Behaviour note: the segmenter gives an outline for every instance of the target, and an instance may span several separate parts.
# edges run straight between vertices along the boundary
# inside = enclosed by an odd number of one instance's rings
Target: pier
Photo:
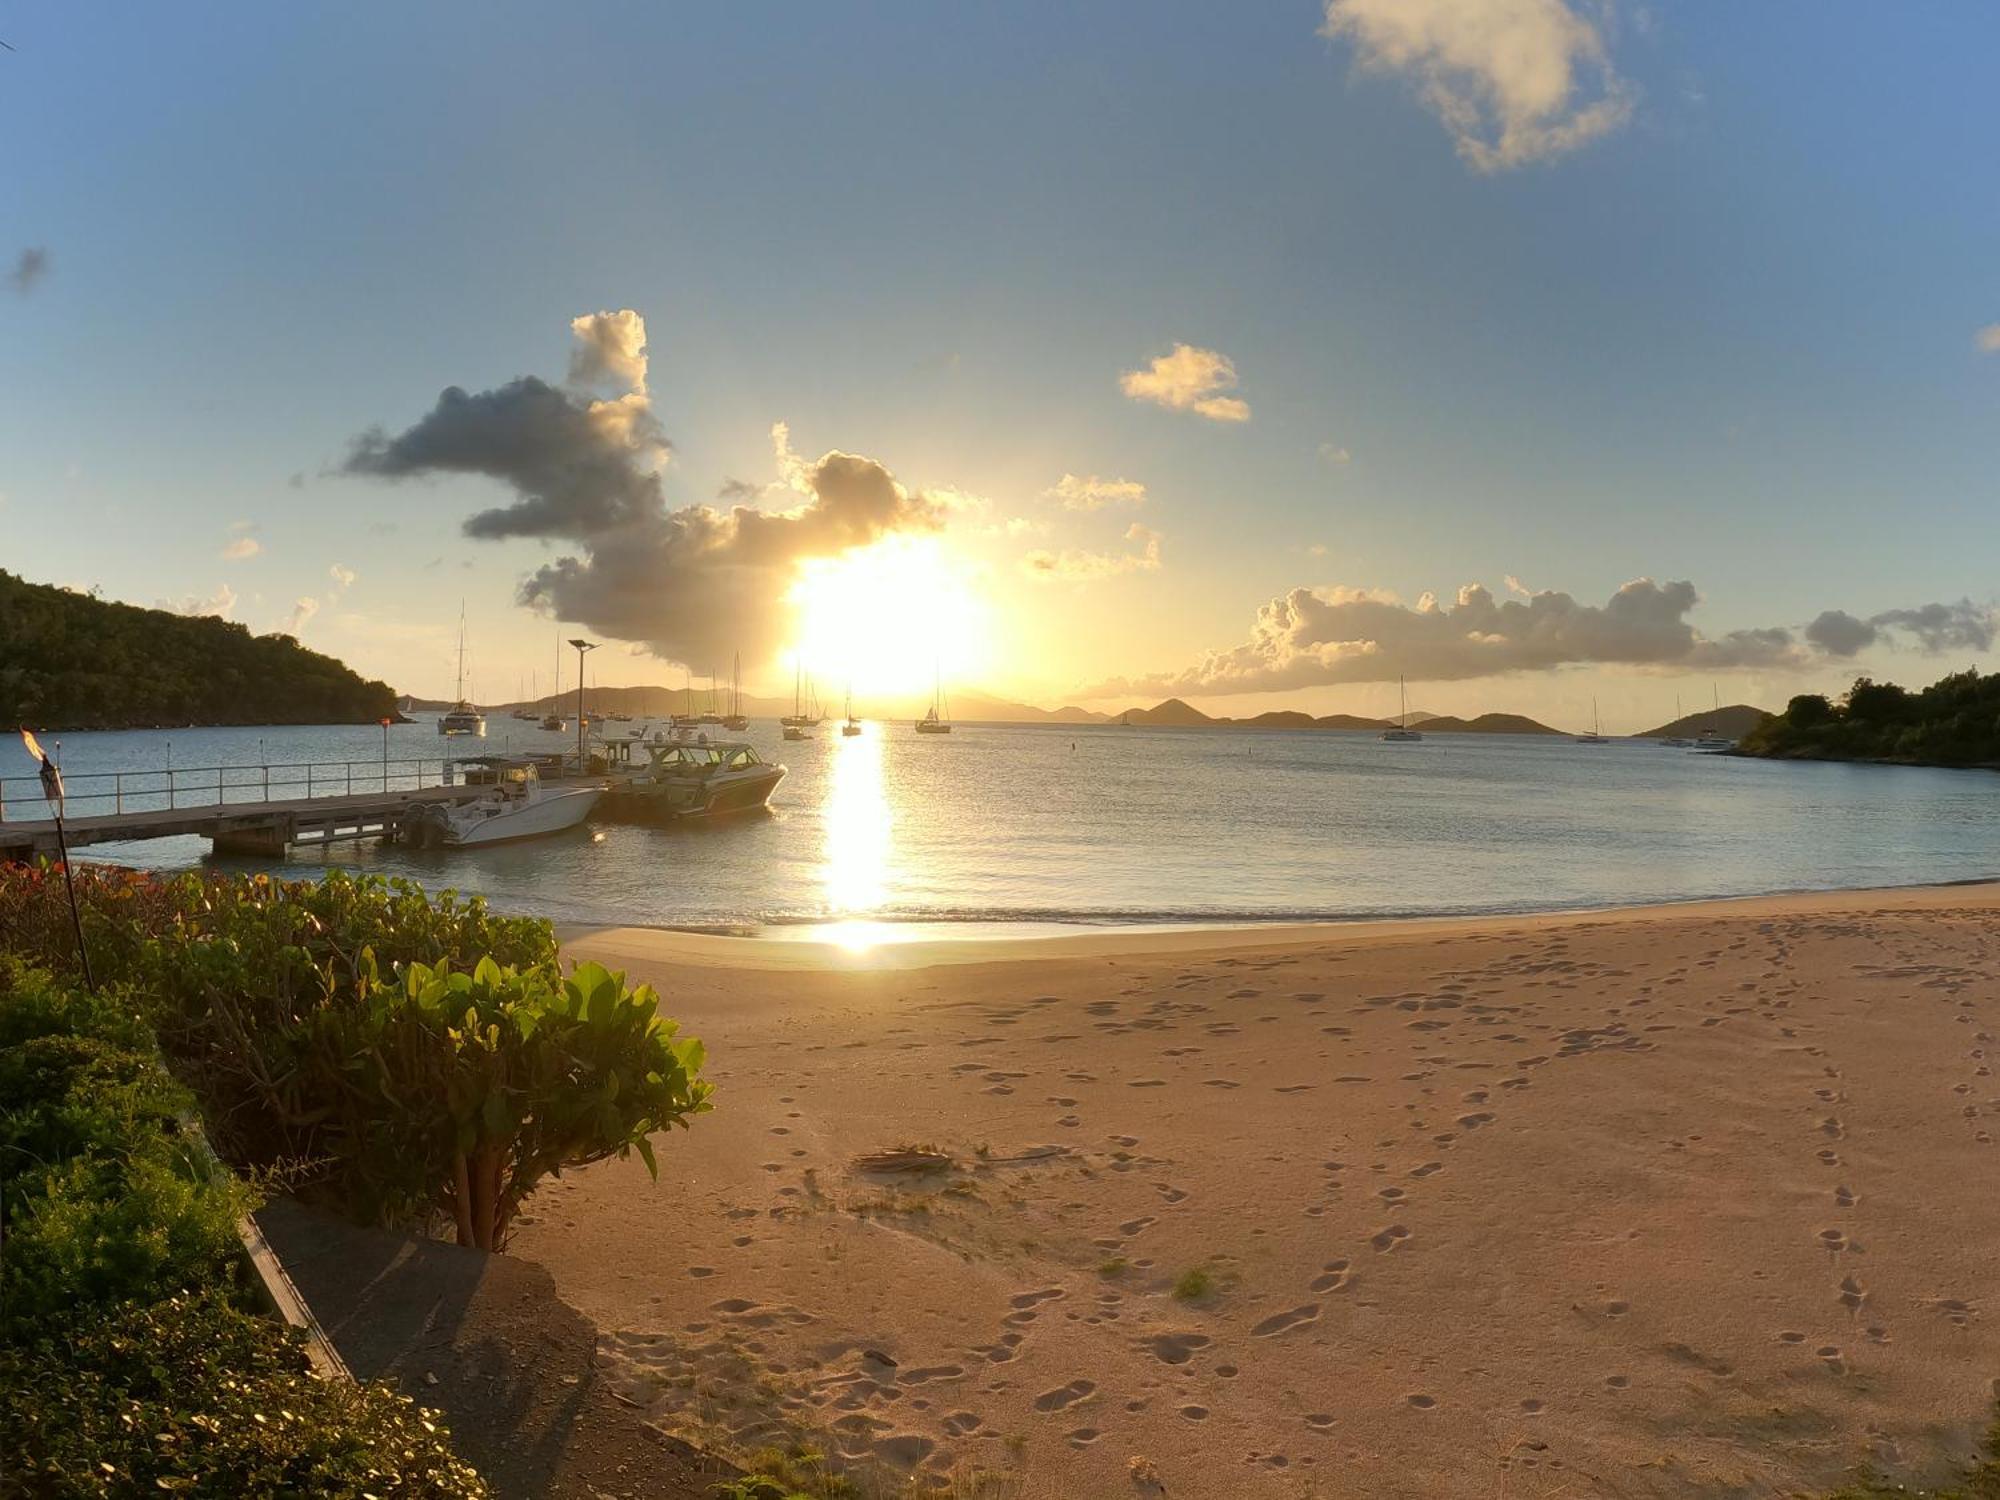
[[[291,849],[353,840],[394,838],[402,818],[415,807],[432,802],[458,802],[479,796],[484,788],[454,783],[451,760],[375,760],[64,773],[68,789],[63,832],[72,851],[98,844],[184,836],[208,837],[216,852],[279,857]],[[35,776],[0,777],[0,862],[57,856],[57,830]]]

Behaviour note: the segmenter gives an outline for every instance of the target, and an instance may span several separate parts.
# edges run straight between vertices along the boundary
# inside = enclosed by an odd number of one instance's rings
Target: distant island
[[[27,582],[0,569],[0,721],[51,729],[112,729],[162,725],[313,724],[364,723],[395,715],[395,696],[388,684],[363,679],[339,661],[305,648],[289,635],[254,636],[242,624],[107,601],[82,592]]]
[[[1265,728],[1270,729],[1317,729],[1378,732],[1394,727],[1397,721],[1339,714],[1316,717],[1300,711],[1277,710],[1242,719],[1210,716],[1175,697],[1148,709],[1136,708],[1117,716],[1104,716],[1112,721],[1137,726]],[[1520,715],[1487,712],[1471,719],[1440,715],[1411,715],[1411,724],[1426,733],[1458,733],[1560,735],[1565,732]]]
[[[1949,675],[1915,693],[1897,684],[1859,678],[1837,703],[1820,694],[1794,696],[1783,713],[1769,717],[1743,737],[1738,753],[1768,758],[1860,761],[1959,768],[2000,767],[2000,674],[1984,676],[1970,670]]]

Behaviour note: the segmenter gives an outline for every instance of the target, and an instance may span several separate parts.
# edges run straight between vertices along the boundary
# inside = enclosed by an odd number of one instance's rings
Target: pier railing
[[[452,784],[452,761],[442,758],[376,759],[105,771],[65,771],[65,814],[70,818],[301,800],[359,794],[387,794]],[[49,810],[36,775],[0,777],[0,821],[23,822],[48,818]]]

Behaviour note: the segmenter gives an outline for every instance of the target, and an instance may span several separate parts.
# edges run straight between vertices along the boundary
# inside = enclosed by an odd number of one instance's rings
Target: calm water
[[[950,737],[916,737],[907,724],[869,726],[864,737],[781,745],[775,724],[758,724],[747,737],[791,770],[767,816],[715,827],[643,828],[606,824],[568,836],[479,852],[422,852],[355,844],[279,862],[227,859],[220,866],[306,874],[335,864],[484,893],[500,906],[568,919],[682,925],[831,921],[1202,921],[1534,910],[1771,891],[1940,881],[2000,874],[2000,779],[1985,773],[1740,761],[1635,743],[1591,747],[1538,738],[1443,736],[1410,746],[1334,732],[1183,731],[1105,727],[963,727]],[[62,739],[68,773],[164,766],[188,768],[281,761],[379,761],[384,741],[374,727],[69,734]],[[98,846],[94,855],[163,868],[207,861],[205,840]],[[428,721],[389,731],[393,758],[476,752],[466,741],[441,741]],[[566,738],[497,718],[485,748],[552,748]],[[0,776],[29,771],[18,743],[0,750]],[[8,801],[9,817],[40,816],[40,805]]]

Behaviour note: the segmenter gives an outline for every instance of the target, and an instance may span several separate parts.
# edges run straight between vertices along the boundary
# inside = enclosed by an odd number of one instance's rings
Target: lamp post
[[[74,934],[86,989],[95,994],[95,987],[80,917],[63,822],[65,791],[59,767],[55,760],[45,753],[34,735],[24,727],[19,731],[26,750],[39,764],[39,773],[43,794],[52,809]]]
[[[389,731],[391,720],[385,717],[379,720],[382,733],[382,761],[383,791],[385,796],[389,789]]]
[[[585,754],[584,664],[586,653],[597,645],[582,638],[572,638],[568,643],[577,650],[579,660],[577,690],[578,701],[577,720],[578,748],[578,776],[584,775],[588,770]]]

